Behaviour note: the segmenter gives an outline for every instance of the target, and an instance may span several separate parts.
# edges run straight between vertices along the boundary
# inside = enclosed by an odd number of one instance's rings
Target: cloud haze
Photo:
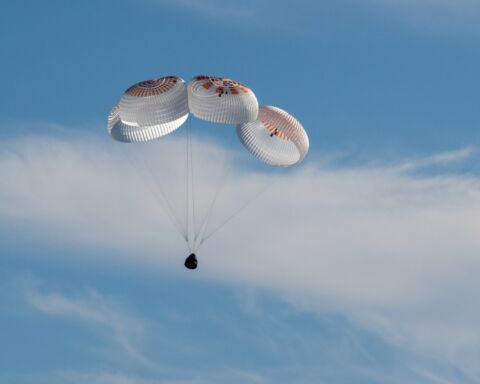
[[[227,283],[267,288],[303,310],[318,312],[338,312],[380,334],[388,341],[420,355],[432,356],[453,364],[474,377],[479,377],[480,339],[480,310],[475,302],[480,283],[477,278],[480,268],[480,180],[477,176],[457,174],[418,175],[409,173],[399,165],[352,167],[318,166],[308,163],[295,172],[284,176],[237,168],[227,182],[214,222],[219,223],[263,186],[275,178],[275,185],[207,242],[200,253],[199,277]],[[24,137],[4,142],[0,150],[0,226],[13,228],[20,221],[34,237],[47,241],[86,245],[113,250],[136,266],[140,261],[174,271],[183,267],[179,254],[186,252],[180,236],[162,213],[157,202],[139,173],[142,167],[132,167],[122,154],[124,148],[88,135],[65,139],[46,137]],[[143,157],[163,178],[161,184],[179,209],[184,200],[179,188],[184,176],[180,141],[173,140],[160,151],[145,150]],[[32,305],[43,311],[54,314],[74,315],[84,320],[98,323],[110,318],[111,311],[90,309],[84,301],[52,294],[37,294],[31,296]],[[199,181],[219,173],[218,160],[224,151],[217,142],[195,143]],[[474,150],[466,149],[456,152],[435,155],[418,164],[442,163],[469,157]],[[215,182],[198,181],[198,194],[213,195]]]
[[[59,316],[66,317],[98,327],[107,332],[107,337],[113,341],[114,347],[113,349],[122,351],[125,356],[143,365],[149,366],[153,365],[142,354],[137,344],[143,339],[144,333],[144,325],[142,319],[136,317],[130,314],[121,307],[113,298],[107,297],[93,290],[89,290],[81,296],[77,297],[69,297],[60,292],[50,292],[46,293],[36,288],[31,287],[25,291],[26,301],[34,308],[39,311],[52,316]]]
[[[444,30],[456,33],[460,30],[466,32],[478,31],[477,25],[480,18],[480,4],[474,0],[359,0],[344,0],[333,3],[304,0],[295,2],[298,11],[292,12],[292,2],[273,2],[269,0],[240,2],[230,1],[208,0],[201,3],[191,0],[174,1],[170,0],[145,0],[150,3],[185,10],[219,23],[223,28],[227,25],[237,25],[257,29],[262,28],[292,33],[302,31],[308,31],[318,21],[333,15],[352,14],[373,15],[378,21],[387,20],[392,20],[424,30],[437,32]],[[315,14],[315,18],[309,17]]]

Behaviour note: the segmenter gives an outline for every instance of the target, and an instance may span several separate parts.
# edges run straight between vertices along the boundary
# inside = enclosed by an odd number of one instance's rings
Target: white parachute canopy
[[[108,131],[115,140],[126,142],[140,142],[152,140],[166,135],[177,129],[187,120],[189,112],[188,107],[188,96],[185,81],[178,76],[168,76],[161,78],[139,82],[126,90],[118,104],[111,110],[108,120]]]
[[[308,151],[309,143],[308,137],[302,125],[292,116],[285,111],[279,108],[271,106],[260,106],[257,120],[237,125],[237,134],[240,140],[247,150],[257,158],[262,161],[270,165],[277,166],[289,166],[297,163],[303,160]]]
[[[256,119],[258,114],[258,103],[255,95],[251,89],[240,83],[230,79],[218,77],[200,75],[193,78],[188,85],[188,102],[191,113],[198,118],[204,120],[216,123],[233,124],[245,123]]]

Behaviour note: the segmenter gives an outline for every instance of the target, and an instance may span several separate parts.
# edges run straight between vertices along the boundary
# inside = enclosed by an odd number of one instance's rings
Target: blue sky
[[[479,118],[480,4],[467,0],[247,1],[193,0],[45,1],[21,0],[4,3],[0,15],[1,74],[0,124],[0,382],[17,383],[181,384],[206,383],[480,383],[480,312],[477,307],[480,237]],[[252,86],[260,102],[287,109],[303,123],[310,137],[310,151],[304,163],[290,172],[273,172],[248,157],[226,126],[214,129],[194,121],[198,192],[207,196],[219,173],[219,159],[235,154],[234,176],[227,180],[216,223],[273,180],[276,185],[207,242],[200,255],[200,268],[193,273],[182,266],[187,249],[135,169],[127,165],[123,147],[109,139],[105,128],[108,111],[129,85],[141,80],[173,74],[187,79],[201,73],[231,77]],[[146,150],[142,156],[153,163],[173,199],[179,198],[176,162],[181,162],[182,133]]]

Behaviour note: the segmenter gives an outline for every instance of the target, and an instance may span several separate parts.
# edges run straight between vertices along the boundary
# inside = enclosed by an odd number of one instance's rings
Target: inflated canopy
[[[231,79],[201,75],[193,78],[188,85],[188,102],[191,113],[197,117],[197,118],[217,123],[234,124],[244,123],[256,120],[258,113],[258,103],[255,95],[251,89],[244,85]]]
[[[300,123],[286,111],[272,106],[259,106],[255,95],[251,89],[240,83],[231,79],[201,75],[193,78],[187,86],[184,80],[176,76],[168,76],[137,83],[126,90],[117,105],[111,110],[108,120],[108,131],[115,140],[126,142],[139,142],[157,139],[168,134],[177,129],[186,121],[190,112],[198,118],[212,122],[237,125],[237,135],[247,150],[263,162],[275,166],[288,166],[301,162],[308,152],[309,144],[308,136]]]
[[[188,119],[188,96],[185,81],[178,76],[169,76],[161,78],[139,82],[126,90],[120,101],[111,111],[108,120],[108,129],[112,137],[117,140],[127,142],[141,142],[155,139],[168,134],[180,127]]]
[[[309,145],[308,137],[302,125],[292,116],[285,111],[279,108],[271,106],[260,106],[257,120],[237,125],[237,134],[240,140],[247,150],[256,157],[269,165],[280,166],[289,166],[299,162],[303,159],[308,151]]]

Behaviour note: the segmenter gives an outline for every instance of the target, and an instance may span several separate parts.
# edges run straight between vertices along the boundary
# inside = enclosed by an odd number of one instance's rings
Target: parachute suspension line
[[[230,155],[226,154],[226,161],[225,161],[221,176],[218,182],[216,190],[204,219],[199,229],[199,232],[195,239],[194,247],[194,251],[198,250],[198,249],[203,242],[203,237],[208,228],[209,223],[213,210],[218,199],[229,175],[232,167],[233,162]]]
[[[158,179],[152,170],[149,164],[144,160],[142,160],[152,181],[153,185],[157,185],[157,189],[151,187],[152,192],[159,202],[163,201],[165,204],[167,214],[176,225],[182,235],[182,237],[187,238],[183,228],[185,228],[180,219],[173,205],[168,197],[167,193],[166,193]],[[160,192],[160,196],[156,193],[156,189]]]
[[[161,196],[157,193],[157,191],[152,184],[155,180],[153,173],[147,163],[143,161],[151,179],[152,183],[147,182],[144,177],[142,180],[158,203],[162,210],[163,211],[185,241],[187,241],[187,234],[181,221],[175,213],[175,211],[172,205],[169,201],[164,191],[160,184],[158,184],[159,189]],[[139,176],[142,171],[139,171],[138,166],[132,158],[128,151],[122,152],[128,160],[130,165],[135,172],[135,175]]]
[[[192,132],[191,134],[192,128],[190,124],[188,126],[189,134],[190,156],[190,163],[191,179],[192,199],[193,233],[193,248],[195,243],[195,239],[197,236],[197,224],[196,215],[195,192],[195,177],[194,170],[193,149],[193,145]]]
[[[187,189],[186,196],[187,200],[186,209],[187,233],[187,244],[191,252],[193,252],[196,234],[197,230],[196,226],[195,195],[194,177],[193,156],[191,128],[190,122],[187,120],[187,141],[186,145],[187,157],[186,159],[187,163],[187,173],[186,177]]]
[[[192,252],[192,248],[190,244],[190,148],[189,143],[190,137],[189,122],[188,120],[186,124],[187,128],[186,151],[186,241],[190,252]]]
[[[275,180],[274,180],[269,183],[263,188],[255,194],[243,205],[233,213],[219,225],[201,240],[198,246],[199,247],[215,234],[235,217],[256,200],[274,184]]]

